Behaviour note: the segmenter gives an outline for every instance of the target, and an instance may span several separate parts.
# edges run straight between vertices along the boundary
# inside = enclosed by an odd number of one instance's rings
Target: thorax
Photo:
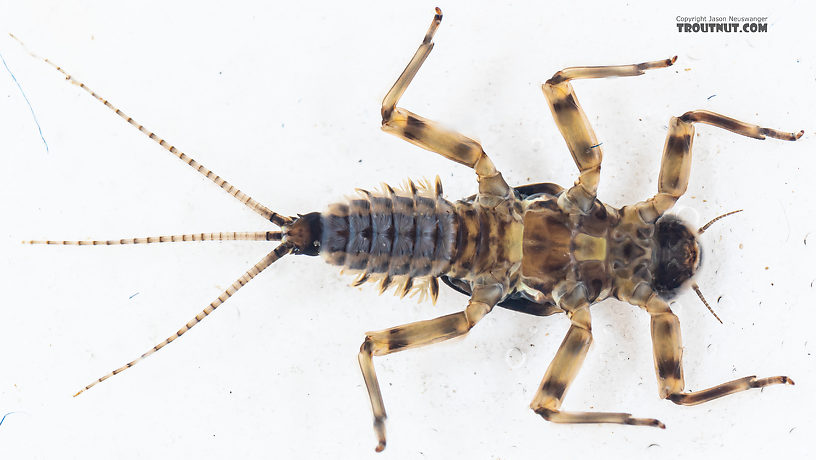
[[[654,225],[643,222],[633,208],[616,209],[597,200],[587,215],[564,212],[557,204],[557,196],[541,195],[523,201],[522,261],[519,282],[515,291],[539,303],[553,302],[551,292],[560,285],[583,285],[586,290],[588,303],[598,302],[610,296],[631,295],[637,286],[643,283],[650,284],[652,279],[652,261]]]

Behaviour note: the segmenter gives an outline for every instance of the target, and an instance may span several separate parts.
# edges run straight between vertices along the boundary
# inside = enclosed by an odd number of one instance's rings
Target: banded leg
[[[650,199],[635,205],[641,216],[647,222],[653,222],[673,206],[676,201],[684,194],[688,186],[692,156],[691,151],[695,129],[693,123],[704,123],[728,130],[747,137],[763,140],[768,136],[774,138],[783,140],[794,141],[800,138],[804,132],[792,133],[783,132],[750,124],[708,111],[699,110],[687,112],[679,118],[672,117],[669,124],[669,130],[664,147],[658,184],[658,193]]]
[[[602,150],[593,129],[574,92],[569,80],[642,75],[646,70],[671,66],[676,61],[676,56],[670,59],[630,65],[590,67],[571,67],[558,72],[541,86],[556,123],[580,172],[579,180],[562,197],[559,203],[563,209],[571,210],[577,207],[581,213],[587,213],[595,200],[599,180],[602,157]]]
[[[665,425],[656,419],[636,418],[627,413],[595,412],[567,412],[559,410],[568,388],[575,378],[585,358],[592,341],[591,328],[591,319],[583,288],[576,288],[570,297],[579,299],[578,303],[559,301],[559,305],[567,311],[571,321],[571,325],[553,360],[547,370],[535,397],[531,403],[531,408],[546,420],[557,423],[612,423],[632,425],[651,426],[665,428]],[[563,306],[570,303],[578,307]]]
[[[377,377],[373,364],[373,356],[381,356],[408,349],[427,345],[464,335],[496,305],[502,296],[502,288],[497,285],[475,287],[471,298],[465,310],[461,312],[443,316],[430,320],[422,321],[374,332],[368,332],[359,352],[358,359],[369,395],[374,417],[374,429],[378,439],[377,452],[381,452],[386,446],[385,429],[386,413]]]
[[[423,148],[439,154],[449,159],[473,168],[478,176],[480,194],[503,198],[508,197],[512,191],[478,142],[456,132],[443,128],[438,124],[402,108],[395,106],[430,53],[434,45],[431,40],[442,19],[441,9],[437,8],[434,19],[416,53],[383,100],[381,112],[382,116],[382,129],[386,132],[393,134]]]
[[[646,308],[651,316],[651,330],[654,358],[660,397],[671,401],[679,405],[696,405],[731,394],[754,388],[759,388],[776,384],[794,384],[793,380],[785,376],[777,376],[768,378],[758,379],[754,375],[724,383],[705,390],[693,392],[683,392],[684,386],[684,379],[682,365],[682,348],[679,319],[665,302],[654,295],[646,304]]]

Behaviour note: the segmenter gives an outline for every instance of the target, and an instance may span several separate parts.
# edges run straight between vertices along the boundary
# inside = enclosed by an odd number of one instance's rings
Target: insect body
[[[786,133],[745,123],[707,111],[693,111],[671,119],[662,159],[657,194],[647,200],[617,210],[596,199],[602,156],[601,147],[569,81],[576,79],[642,75],[647,70],[672,66],[675,58],[632,65],[570,68],[558,72],[543,85],[544,95],[581,175],[570,189],[546,183],[510,188],[479,143],[396,105],[434,46],[431,40],[442,19],[439,9],[416,54],[382,101],[383,130],[473,169],[478,177],[478,194],[455,203],[444,199],[440,181],[417,185],[411,182],[398,191],[389,186],[329,206],[326,211],[288,217],[269,210],[157,136],[60,69],[72,83],[79,85],[131,124],[278,227],[280,231],[221,234],[198,234],[111,241],[36,242],[54,244],[125,244],[160,241],[195,241],[208,239],[279,240],[279,245],[176,333],[135,360],[88,385],[81,392],[122,371],[183,335],[266,267],[288,254],[318,256],[359,275],[354,285],[377,281],[381,292],[393,286],[402,296],[417,291],[436,300],[440,280],[470,298],[462,312],[366,334],[358,356],[373,410],[378,452],[385,448],[385,409],[372,358],[464,335],[497,306],[539,316],[565,313],[572,324],[545,375],[530,407],[548,421],[560,423],[610,423],[664,427],[659,420],[622,413],[561,411],[561,404],[592,343],[590,306],[610,297],[641,307],[650,315],[654,358],[660,397],[682,405],[698,404],[740,391],[794,381],[784,376],[765,378],[745,377],[701,391],[685,392],[679,322],[668,303],[679,290],[691,284],[700,263],[699,231],[667,213],[688,186],[695,123],[711,124],[748,137],[797,140],[803,133]]]

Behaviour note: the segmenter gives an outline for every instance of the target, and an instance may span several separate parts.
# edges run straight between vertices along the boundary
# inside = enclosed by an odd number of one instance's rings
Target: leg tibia
[[[764,140],[766,136],[783,140],[794,141],[798,139],[803,135],[804,131],[800,131],[796,133],[783,132],[778,130],[763,127],[739,121],[729,117],[705,110],[689,111],[679,118],[685,122],[699,122],[722,128],[744,136]]]
[[[758,379],[754,376],[750,376],[739,379],[718,385],[708,389],[694,392],[682,393],[675,393],[668,396],[669,400],[680,405],[696,405],[728,395],[754,388],[762,388],[766,386],[777,384],[787,384],[794,385],[793,380],[785,376],[780,376]]]
[[[391,114],[399,100],[413,79],[433,48],[432,38],[441,22],[442,18],[442,13],[440,9],[436,8],[434,17],[430,26],[424,37],[422,42],[409,63],[385,97],[382,103],[381,113],[383,120],[390,118]]]
[[[629,65],[570,67],[558,72],[547,82],[554,84],[568,80],[612,77],[635,76],[644,74],[646,70],[669,67],[676,61],[677,55],[672,58]]]
[[[646,418],[635,418],[627,413],[599,412],[569,412],[555,411],[547,409],[535,409],[535,412],[542,416],[546,420],[556,423],[609,423],[657,427],[665,429],[665,424],[656,419]]]
[[[378,443],[375,449],[378,453],[384,450],[386,444],[385,427],[385,421],[387,417],[382,396],[375,369],[373,365],[372,344],[368,339],[362,345],[358,356],[358,360],[364,379],[371,403],[374,420],[373,424]]]

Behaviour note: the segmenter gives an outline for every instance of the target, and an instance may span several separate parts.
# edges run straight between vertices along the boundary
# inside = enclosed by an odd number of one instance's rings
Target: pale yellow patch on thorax
[[[582,233],[577,233],[573,240],[575,246],[573,255],[577,261],[597,260],[602,261],[606,260],[607,252],[607,241],[605,238],[592,236]]]

